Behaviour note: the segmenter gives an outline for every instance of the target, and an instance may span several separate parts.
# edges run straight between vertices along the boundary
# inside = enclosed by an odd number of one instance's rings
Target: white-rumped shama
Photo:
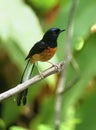
[[[57,47],[57,39],[60,33],[66,30],[64,29],[65,30],[61,30],[58,28],[52,28],[48,30],[44,35],[42,39],[38,42],[34,44],[34,45],[29,52],[28,56],[24,59],[29,61],[28,62],[25,68],[21,78],[21,82],[20,83],[24,82],[23,81],[23,77],[25,73],[27,67],[30,61],[33,65],[34,68],[35,62],[41,61],[42,62],[46,62],[52,58],[56,51]],[[26,98],[28,89],[23,90],[25,91],[20,92],[17,96],[17,105],[20,106],[21,104],[22,102],[24,106],[26,103]],[[33,68],[32,69],[33,71]]]

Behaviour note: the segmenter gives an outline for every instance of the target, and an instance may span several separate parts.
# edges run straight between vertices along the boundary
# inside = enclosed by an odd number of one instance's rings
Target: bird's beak
[[[67,30],[64,29],[59,31],[61,32],[60,33]]]

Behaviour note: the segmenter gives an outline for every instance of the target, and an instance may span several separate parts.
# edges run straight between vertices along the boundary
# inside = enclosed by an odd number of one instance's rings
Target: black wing
[[[36,43],[31,49],[28,55],[25,59],[25,60],[31,57],[32,55],[41,53],[45,48],[46,50],[48,46],[47,43],[43,42],[44,41],[40,41]]]

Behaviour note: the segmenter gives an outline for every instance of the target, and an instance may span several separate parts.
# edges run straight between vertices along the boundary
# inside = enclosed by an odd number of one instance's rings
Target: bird
[[[54,55],[57,49],[57,41],[58,37],[61,32],[65,31],[65,29],[54,28],[50,28],[50,29],[46,31],[41,40],[35,43],[33,47],[30,49],[29,53],[25,59],[25,60],[29,60],[28,61],[23,72],[23,74],[22,74],[20,83],[24,82],[23,81],[23,78],[29,63],[31,63],[33,65],[30,73],[31,74],[35,65],[35,63],[39,61],[42,62],[48,62]],[[20,106],[22,102],[23,105],[25,105],[27,101],[27,95],[28,89],[23,90],[22,92],[18,93],[17,98],[17,105]]]

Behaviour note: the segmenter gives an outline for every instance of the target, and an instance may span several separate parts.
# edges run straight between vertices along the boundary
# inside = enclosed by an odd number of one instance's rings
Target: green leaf
[[[36,42],[41,39],[42,34],[42,30],[38,19],[35,14],[33,10],[28,7],[23,1],[17,0],[0,0],[0,36],[2,40],[3,40],[5,44],[7,49],[9,49],[9,52],[11,56],[14,60],[16,62],[21,64],[21,59],[20,52],[22,52],[26,54],[28,53],[30,49],[33,45]],[[19,53],[16,53],[18,52],[19,50]],[[19,54],[19,57],[18,55]]]
[[[0,128],[1,130],[5,130],[6,126],[6,125],[4,121],[4,119],[3,121],[0,117]]]
[[[76,101],[77,103],[77,101],[82,95],[85,92],[86,88],[86,87],[90,81],[90,80],[94,78],[95,75],[96,77],[96,57],[95,59],[96,53],[96,43],[95,45],[96,38],[96,34],[91,34],[85,41],[85,43],[83,47],[79,52],[75,52],[74,58],[75,57],[78,64],[80,68],[80,72],[81,78],[77,84],[74,84],[74,87],[68,91],[65,95],[64,93],[62,108],[62,115],[65,115],[61,117],[63,117],[63,119],[67,118],[65,116],[67,112],[67,110],[70,106],[71,105],[73,104],[73,106]],[[70,65],[68,75],[68,81],[71,80],[71,81],[74,80],[74,77],[78,76],[75,72],[74,74]],[[92,112],[90,110],[90,116]],[[89,120],[86,120],[87,124],[88,123],[87,121]],[[86,127],[82,128],[82,129],[86,129],[84,128]],[[85,114],[87,113],[82,113]],[[80,120],[82,120],[81,118]],[[93,122],[95,122],[94,120]],[[79,130],[79,127],[78,128]]]
[[[32,3],[35,7],[36,8],[40,11],[40,14],[42,11],[43,15],[46,11],[47,12],[53,8],[58,2],[58,0],[57,1],[55,0],[49,0],[51,1],[47,0],[46,1],[44,0],[39,1],[41,0],[29,0],[31,4]]]
[[[8,129],[10,130],[26,130],[28,129],[21,127],[17,126],[13,126]]]
[[[80,123],[76,126],[76,130],[96,130],[96,89],[95,92],[94,92],[89,96],[85,99],[87,100],[84,100],[84,101],[81,105],[78,111],[77,112],[77,117],[80,118],[81,122],[82,123]]]

